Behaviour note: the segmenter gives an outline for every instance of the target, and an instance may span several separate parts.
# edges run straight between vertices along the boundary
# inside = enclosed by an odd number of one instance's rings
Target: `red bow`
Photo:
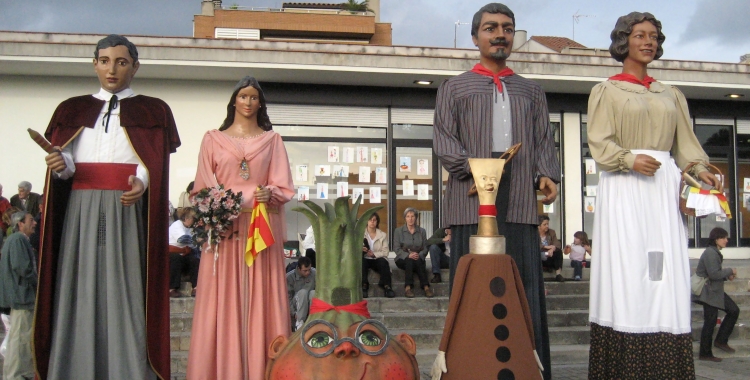
[[[642,85],[648,89],[650,88],[650,84],[657,81],[655,79],[647,75],[645,76],[643,80],[640,80],[632,74],[620,73],[609,78],[609,80],[613,80],[629,82],[629,83],[638,84]]]
[[[334,306],[324,301],[317,298],[313,298],[309,313],[311,315],[317,313],[324,312],[332,310],[336,311],[337,313],[346,312],[362,316],[366,318],[370,318],[370,314],[367,307],[367,301],[365,300],[352,304],[340,306]]]
[[[471,71],[480,75],[492,77],[494,82],[497,85],[499,93],[503,91],[502,84],[499,78],[509,76],[514,74],[513,70],[506,67],[496,74],[486,68],[479,63],[473,67]]]

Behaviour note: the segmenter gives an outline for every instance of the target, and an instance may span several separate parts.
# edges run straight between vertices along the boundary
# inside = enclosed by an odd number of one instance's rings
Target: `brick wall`
[[[267,12],[232,10],[221,10],[217,9],[214,16],[195,15],[194,20],[194,37],[201,38],[214,38],[214,28],[220,27],[225,28],[259,29],[263,32],[288,35],[292,32],[299,32],[299,36],[304,36],[307,32],[316,35],[325,35],[331,38],[346,36],[365,38],[372,38],[377,29],[386,29],[375,25],[374,16],[347,15],[343,14],[314,14],[283,12]],[[385,41],[390,40],[390,24],[382,24],[387,26],[387,37],[378,37],[378,41]]]

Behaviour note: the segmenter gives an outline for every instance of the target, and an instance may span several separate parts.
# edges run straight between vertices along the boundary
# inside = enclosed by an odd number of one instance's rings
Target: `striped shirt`
[[[492,149],[493,105],[494,84],[491,78],[470,71],[444,81],[438,91],[434,119],[434,134],[433,149],[444,167],[449,173],[441,216],[441,226],[478,224],[478,196],[467,197],[467,192],[474,183],[468,163],[468,158],[490,158]],[[556,183],[560,183],[560,167],[555,150],[553,135],[550,125],[545,93],[539,85],[532,81],[516,75],[501,78],[510,100],[513,144],[522,143],[522,147],[513,159],[512,181],[506,222],[537,225],[537,201],[534,177],[538,175],[549,178]]]

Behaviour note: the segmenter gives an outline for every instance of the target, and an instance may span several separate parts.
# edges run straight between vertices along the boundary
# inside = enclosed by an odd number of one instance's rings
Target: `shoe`
[[[565,282],[565,280],[561,274],[557,274],[555,278],[556,281],[561,282]]]
[[[581,281],[581,276],[575,276],[574,280],[577,281]]]
[[[430,287],[424,287],[425,296],[428,298],[430,298],[434,297],[434,294]]]
[[[441,275],[440,273],[435,273],[430,281],[432,283],[440,283],[442,282]]]
[[[362,287],[362,297],[364,298],[368,298],[369,283],[367,284],[363,284]]]
[[[390,285],[385,285],[384,288],[385,293],[385,297],[389,298],[393,298],[395,297],[395,293],[392,289]]]
[[[178,298],[182,297],[182,294],[178,291],[174,289],[170,289],[169,293],[169,297],[172,298]]]
[[[406,287],[405,290],[405,297],[410,298],[414,298],[415,296],[414,292],[412,291],[411,287]]]
[[[735,349],[729,346],[725,343],[722,343],[714,342],[714,347],[718,348],[719,349],[728,353],[735,353],[736,351]]]
[[[704,361],[721,362],[722,360],[723,359],[713,356],[699,356],[699,360]]]

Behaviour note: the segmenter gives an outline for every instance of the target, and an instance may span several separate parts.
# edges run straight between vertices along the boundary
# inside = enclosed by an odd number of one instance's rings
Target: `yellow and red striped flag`
[[[252,266],[256,256],[262,251],[266,249],[275,242],[271,228],[268,214],[265,203],[260,203],[255,200],[248,232],[248,238],[246,246],[245,261],[248,266]]]

